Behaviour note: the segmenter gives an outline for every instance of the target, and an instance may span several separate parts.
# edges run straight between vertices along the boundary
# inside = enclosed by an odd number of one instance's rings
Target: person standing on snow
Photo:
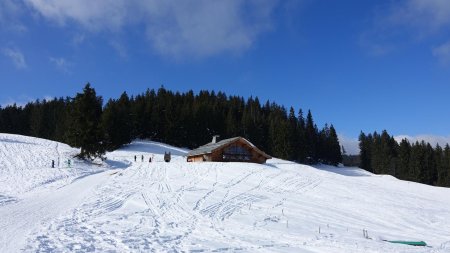
[[[134,157],[134,161],[136,162],[137,158],[136,154]]]

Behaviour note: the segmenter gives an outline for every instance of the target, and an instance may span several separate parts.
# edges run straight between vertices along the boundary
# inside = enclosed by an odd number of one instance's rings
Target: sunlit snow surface
[[[66,252],[70,251],[130,252],[450,252],[450,189],[428,186],[396,179],[390,176],[373,175],[357,168],[337,168],[325,166],[310,167],[272,158],[266,165],[242,163],[186,163],[186,150],[155,142],[137,141],[117,151],[106,154],[107,160],[102,166],[75,160],[71,169],[62,162],[78,152],[64,144],[23,136],[0,134],[0,252]],[[425,240],[431,247],[416,247],[387,243],[382,240]],[[173,157],[170,163],[163,162],[163,154],[170,151]],[[59,168],[51,168],[51,159],[60,159]],[[363,228],[368,231],[370,239],[363,238]]]

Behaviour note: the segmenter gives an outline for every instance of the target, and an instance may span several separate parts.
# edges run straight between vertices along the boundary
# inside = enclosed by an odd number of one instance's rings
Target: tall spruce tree
[[[298,128],[297,132],[298,136],[297,140],[298,142],[297,159],[300,163],[305,163],[308,155],[307,156],[306,137],[305,120],[304,118],[302,109],[299,109],[298,115],[297,120],[298,118],[298,125],[297,123]]]
[[[290,107],[288,119],[289,123],[288,124],[288,143],[289,148],[288,150],[289,156],[288,154],[288,159],[294,161],[298,161],[298,151],[296,151],[300,149],[299,133],[298,120],[295,114],[295,111],[293,107]]]
[[[406,139],[402,139],[399,146],[398,153],[397,168],[396,172],[394,176],[400,178],[406,179],[408,180],[412,180],[411,176],[410,178],[409,168],[411,152],[411,146],[408,140]]]
[[[329,131],[329,148],[330,152],[329,159],[330,164],[337,166],[338,164],[342,162],[342,157],[341,148],[336,131],[333,125],[331,124]]]
[[[434,156],[436,171],[436,176],[435,185],[437,185],[441,186],[445,185],[445,169],[444,152],[442,148],[438,143],[434,149]]]
[[[91,159],[97,157],[102,157],[105,151],[103,143],[104,136],[101,125],[102,103],[102,98],[96,95],[95,91],[88,82],[84,88],[82,93],[78,93],[71,103],[69,118],[70,122],[66,137],[67,143],[73,146],[82,148],[78,157],[84,159]]]
[[[322,163],[326,163],[330,160],[331,154],[331,150],[329,145],[330,143],[330,130],[328,124],[325,124],[325,125],[322,130],[318,133],[317,144],[317,157],[320,157],[318,161]]]
[[[271,107],[273,111],[269,117],[269,136],[271,144],[271,151],[274,156],[279,157],[283,159],[288,159],[290,154],[288,153],[292,150],[290,145],[289,134],[289,123],[286,119],[286,110],[284,107],[280,107],[272,103]]]
[[[360,158],[360,167],[368,171],[373,172],[372,164],[371,160],[372,154],[372,136],[370,133],[367,137],[363,132],[361,132],[359,138]]]
[[[317,155],[318,141],[318,131],[316,126],[314,123],[311,111],[309,109],[307,114],[305,130],[306,132],[306,142],[307,158],[310,163],[316,163],[318,159]]]
[[[450,147],[447,143],[443,151],[443,170],[441,173],[441,185],[443,186],[450,187]]]
[[[425,168],[423,168],[423,180],[422,182],[426,184],[435,184],[437,180],[437,170],[435,156],[435,152],[433,148],[430,143],[426,143],[425,148]]]

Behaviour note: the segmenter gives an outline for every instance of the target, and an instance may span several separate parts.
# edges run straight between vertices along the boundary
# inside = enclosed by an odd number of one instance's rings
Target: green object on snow
[[[387,242],[394,243],[409,245],[414,246],[427,246],[427,244],[423,241],[392,241],[386,240]]]

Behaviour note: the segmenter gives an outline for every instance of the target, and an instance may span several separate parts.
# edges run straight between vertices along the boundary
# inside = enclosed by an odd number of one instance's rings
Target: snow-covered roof
[[[209,154],[218,149],[229,144],[239,140],[243,140],[245,142],[259,153],[260,153],[267,158],[271,158],[271,157],[262,151],[260,150],[253,144],[249,141],[242,137],[232,137],[234,138],[225,139],[215,143],[209,143],[191,151],[188,154],[188,156],[194,156],[206,154]]]

